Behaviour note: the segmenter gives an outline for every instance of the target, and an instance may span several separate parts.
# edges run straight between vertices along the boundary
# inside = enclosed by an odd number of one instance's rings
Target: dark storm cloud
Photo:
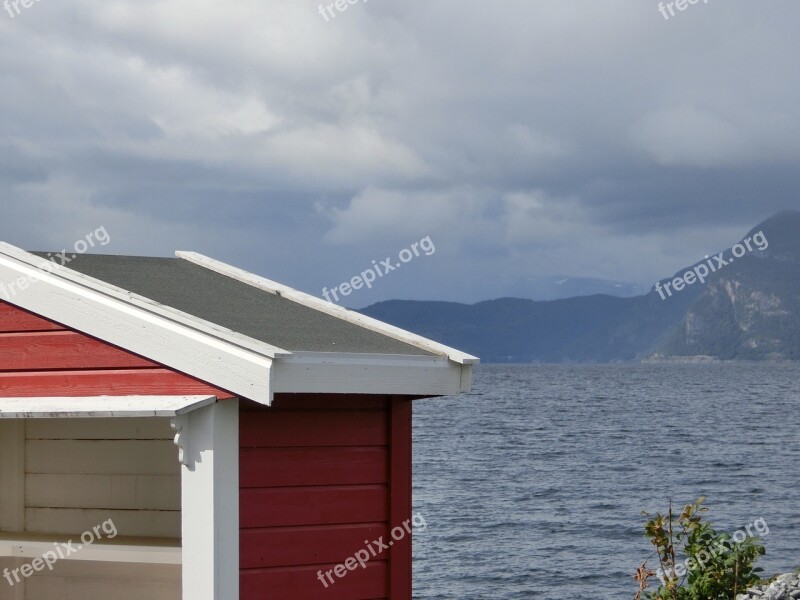
[[[192,0],[78,0],[66,4],[42,0],[12,18],[5,12],[0,20],[0,182],[4,211],[0,238],[25,247],[58,247],[103,224],[114,236],[108,251],[167,255],[177,248],[195,249],[315,293],[429,234],[438,251],[351,301],[357,306],[391,296],[478,299],[497,296],[532,277],[569,275],[648,283],[731,243],[758,221],[783,208],[796,208],[800,154],[800,79],[793,65],[800,44],[794,31],[800,8],[793,0],[769,3],[710,0],[665,21],[651,0],[474,2],[375,0],[354,5],[327,23],[313,0],[246,0],[232,4]]]

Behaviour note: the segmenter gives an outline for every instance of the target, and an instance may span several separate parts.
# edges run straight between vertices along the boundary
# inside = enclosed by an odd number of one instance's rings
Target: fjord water
[[[677,508],[703,494],[711,510],[707,515],[717,530],[732,533],[763,517],[770,528],[763,540],[768,554],[758,562],[767,574],[790,571],[800,566],[800,365],[755,363],[656,365],[482,365],[476,369],[472,392],[458,397],[418,401],[414,408],[414,510],[424,516],[428,529],[414,535],[414,597],[423,600],[631,599],[636,589],[632,579],[638,565],[653,552],[643,535],[641,510],[664,512],[671,497]]]

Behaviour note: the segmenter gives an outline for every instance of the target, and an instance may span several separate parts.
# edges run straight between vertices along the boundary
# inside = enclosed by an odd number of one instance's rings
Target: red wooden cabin
[[[176,258],[82,255],[59,267],[44,256],[0,243],[0,489],[0,600],[49,600],[56,597],[173,600],[411,599],[411,400],[467,391],[476,358],[194,253],[178,253]],[[71,539],[82,548],[54,558],[50,555]]]

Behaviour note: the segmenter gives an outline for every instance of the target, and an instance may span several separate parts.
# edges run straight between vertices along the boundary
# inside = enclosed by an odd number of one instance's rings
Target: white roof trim
[[[473,356],[423,337],[305,293],[194,252],[178,251],[175,256],[267,292],[275,294],[303,305],[421,349],[445,356],[458,364],[477,364],[480,358]]]
[[[271,403],[272,395],[270,386],[272,361],[274,357],[291,355],[288,351],[216,327],[209,323],[168,307],[160,305],[66,268],[54,268],[51,262],[4,243],[0,243],[0,280],[7,283],[24,278],[28,286],[6,300],[12,304],[195,377],[233,393],[267,405]]]
[[[0,292],[0,299],[71,328],[135,353],[240,396],[269,406],[275,392],[308,393],[373,393],[424,396],[452,395],[468,390],[471,384],[471,365],[478,362],[477,358],[440,344],[198,254],[179,252],[178,256],[242,282],[427,351],[437,355],[394,355],[292,352],[259,341],[72,270],[0,241],[0,281],[8,284],[23,277],[30,284],[7,299]]]
[[[151,417],[177,417],[214,403],[218,400],[213,396],[135,396],[59,397],[0,398],[0,419],[65,418]]]
[[[419,396],[437,396],[454,395],[471,390],[472,364],[457,364],[443,356],[357,354],[318,352],[296,352],[290,357],[276,359],[273,369],[273,393],[320,393],[389,394]]]
[[[20,261],[26,264],[55,275],[62,279],[84,286],[126,303],[143,309],[181,324],[271,358],[291,355],[291,352],[231,330],[214,323],[199,318],[167,305],[162,304],[119,287],[71,269],[67,266],[62,266],[4,242],[0,242],[0,256],[4,255]]]
[[[361,365],[402,366],[406,367],[413,366],[433,368],[445,365],[449,362],[449,358],[445,356],[390,354],[325,352],[310,351],[296,351],[291,356],[276,360],[275,365],[296,364],[325,364],[349,366]]]

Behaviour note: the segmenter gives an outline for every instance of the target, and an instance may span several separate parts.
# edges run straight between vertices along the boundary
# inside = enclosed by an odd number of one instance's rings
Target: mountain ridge
[[[603,294],[540,301],[521,298],[499,298],[471,304],[454,302],[387,300],[364,308],[360,312],[480,356],[486,362],[608,362],[654,360],[693,360],[699,358],[718,360],[800,360],[800,210],[783,210],[754,227],[742,239],[754,238],[761,231],[769,244],[763,251],[749,244],[753,250],[734,258],[729,250],[717,255],[730,262],[710,273],[702,285],[697,281],[670,296],[658,292],[656,286],[643,296],[622,297]],[[705,264],[719,263],[712,256],[659,281],[662,286]]]

